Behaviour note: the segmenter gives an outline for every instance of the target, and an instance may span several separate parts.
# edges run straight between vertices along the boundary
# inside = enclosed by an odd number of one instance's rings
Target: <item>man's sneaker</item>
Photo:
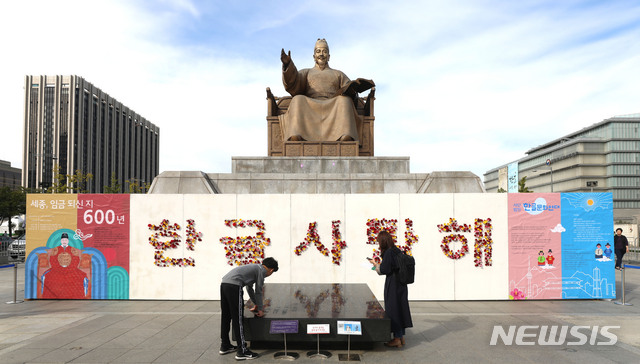
[[[235,357],[236,360],[248,360],[255,359],[259,357],[259,354],[252,352],[249,350],[245,351],[247,352],[241,353],[237,353]]]
[[[230,346],[221,346],[219,352],[220,355],[223,355],[231,353],[237,351],[237,346],[232,346],[232,345]]]

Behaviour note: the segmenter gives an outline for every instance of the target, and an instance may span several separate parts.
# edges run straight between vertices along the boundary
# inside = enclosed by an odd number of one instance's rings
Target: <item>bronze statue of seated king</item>
[[[330,57],[328,43],[323,39],[317,39],[313,57],[316,65],[312,68],[298,70],[292,60],[290,50],[287,54],[282,48],[281,53],[283,84],[290,97],[275,97],[267,87],[268,108],[269,156],[373,156],[373,105],[375,90],[373,81],[360,78],[352,81],[342,72],[329,67],[328,62]],[[371,88],[371,91],[366,98],[360,98],[358,94]]]

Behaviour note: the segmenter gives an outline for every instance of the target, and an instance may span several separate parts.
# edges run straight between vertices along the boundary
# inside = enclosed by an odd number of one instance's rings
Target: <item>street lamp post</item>
[[[550,169],[550,186],[551,192],[554,192],[553,187],[553,170],[550,159],[548,159],[546,160],[546,164]],[[531,172],[535,173],[537,172],[541,172],[541,173],[536,175],[536,176],[540,176],[544,174],[544,172],[537,169],[533,169]]]

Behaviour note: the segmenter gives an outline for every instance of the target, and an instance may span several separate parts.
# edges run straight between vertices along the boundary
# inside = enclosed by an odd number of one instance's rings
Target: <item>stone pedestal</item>
[[[165,171],[156,177],[151,185],[148,193],[159,194],[216,194],[221,193],[215,183],[210,180],[206,173],[199,171]]]
[[[186,171],[169,171],[161,173],[154,181],[148,193],[204,194],[213,193],[236,194],[344,194],[367,193],[480,193],[485,191],[480,178],[469,172],[454,172],[410,173],[410,164],[409,157],[232,157],[232,173],[209,173]]]
[[[357,174],[410,174],[410,162],[409,157],[300,157],[232,157],[232,174],[249,173],[273,173],[296,174],[346,174],[350,175]]]
[[[436,171],[431,173],[430,173],[418,190],[417,193],[483,193],[485,192],[483,183],[478,176],[468,171]]]

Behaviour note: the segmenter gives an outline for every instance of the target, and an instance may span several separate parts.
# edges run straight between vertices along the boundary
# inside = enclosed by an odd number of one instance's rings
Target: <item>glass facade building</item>
[[[159,128],[79,76],[25,76],[24,146],[23,157],[22,186],[33,189],[44,189],[53,185],[56,172],[63,175],[73,175],[77,170],[85,174],[90,173],[94,176],[84,188],[90,193],[102,193],[105,186],[110,186],[113,175],[125,193],[128,187],[127,181],[134,181],[141,185],[150,184],[159,172]]]
[[[9,161],[0,160],[0,187],[9,187],[13,189],[18,189],[21,185],[21,177],[22,171],[18,168],[12,167]]]
[[[519,177],[527,176],[526,186],[536,192],[612,192],[614,202],[614,215],[617,220],[627,220],[640,214],[640,113],[613,117],[529,150],[524,158],[517,160]],[[499,179],[500,172],[511,162],[488,171],[483,175],[486,192],[497,192],[505,183]]]

